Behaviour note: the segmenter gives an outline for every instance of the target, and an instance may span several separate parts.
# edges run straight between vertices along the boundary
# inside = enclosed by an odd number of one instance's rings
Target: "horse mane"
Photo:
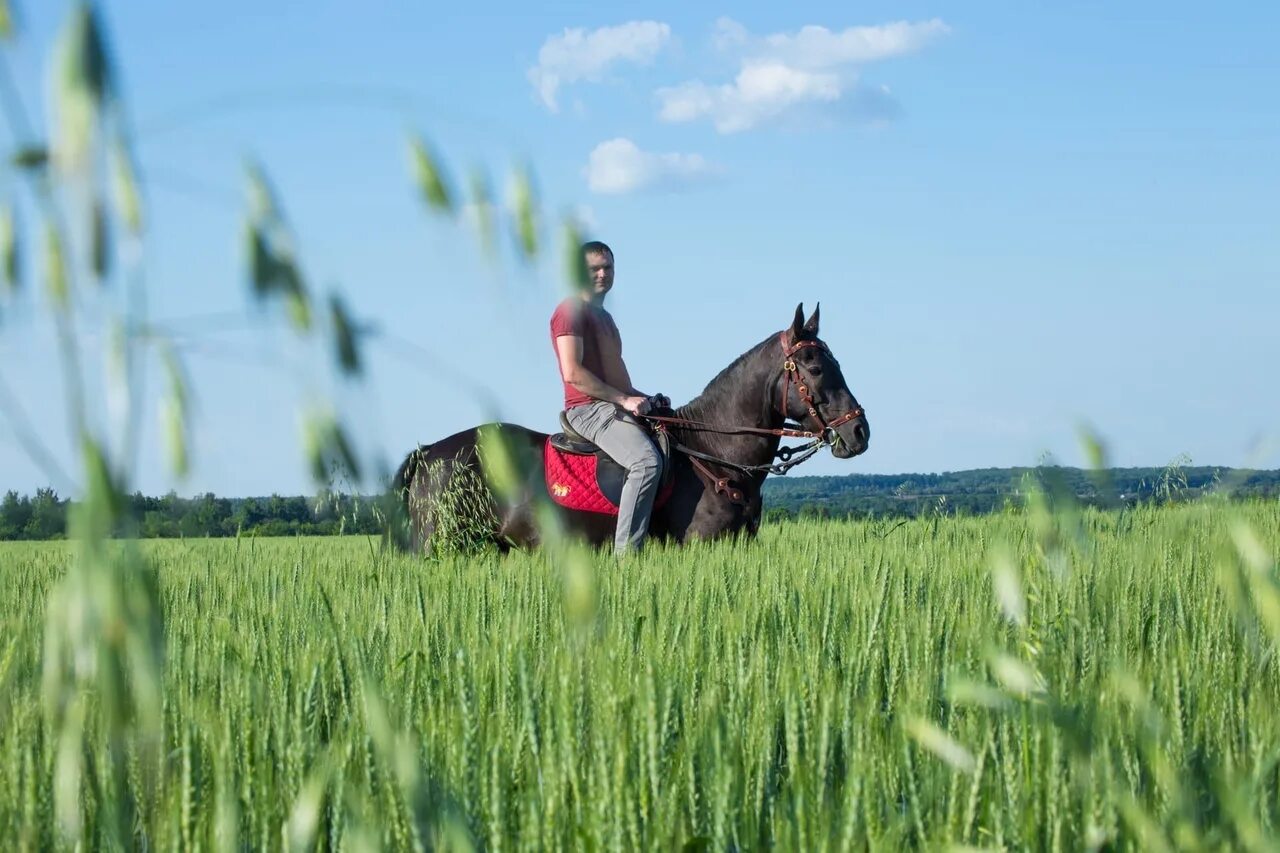
[[[744,371],[753,365],[764,349],[777,341],[777,333],[773,333],[740,355],[708,382],[701,394],[677,410],[677,416],[694,420],[713,422],[717,413],[726,409],[734,397],[742,391],[742,383],[734,380]]]

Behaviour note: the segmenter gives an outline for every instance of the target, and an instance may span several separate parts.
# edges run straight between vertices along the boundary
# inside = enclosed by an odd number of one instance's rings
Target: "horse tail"
[[[420,445],[408,454],[394,475],[392,482],[392,489],[403,500],[407,501],[407,491],[423,457],[428,453],[432,445]]]
[[[421,445],[410,451],[393,476],[391,484],[391,504],[388,514],[387,538],[393,543],[401,548],[408,549],[412,538],[410,530],[411,524],[410,497],[412,482],[420,466],[425,459],[432,445]]]

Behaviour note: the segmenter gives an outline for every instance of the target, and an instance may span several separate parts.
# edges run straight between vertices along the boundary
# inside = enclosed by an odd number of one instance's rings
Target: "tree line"
[[[330,494],[318,498],[272,495],[268,497],[226,498],[207,493],[188,499],[171,492],[161,497],[150,497],[137,493],[127,499],[131,529],[126,531],[144,538],[321,535],[361,534],[380,534],[383,527],[376,500],[357,496]],[[9,490],[0,502],[0,540],[37,540],[65,537],[67,512],[70,502],[46,487],[30,498]]]
[[[1065,494],[1079,504],[1113,506],[1193,500],[1207,494],[1220,493],[1242,499],[1280,496],[1280,471],[1170,466],[1163,468],[1117,468],[1100,472],[1066,467],[984,469],[936,474],[862,475],[769,478],[763,488],[766,520],[806,517],[832,518],[857,517],[888,518],[940,514],[985,514],[1020,504],[1033,484],[1052,496]],[[383,526],[380,498],[330,493],[319,497],[283,496],[227,498],[208,493],[184,499],[173,492],[157,498],[136,493],[128,499],[130,531],[144,538],[381,534]],[[0,540],[44,540],[64,537],[69,501],[46,487],[29,497],[10,490],[0,502]]]
[[[1103,507],[1131,506],[1142,503],[1191,501],[1210,494],[1218,494],[1237,500],[1280,496],[1280,470],[1259,470],[1204,466],[1184,466],[1176,462],[1164,467],[1111,468],[1099,471],[1059,466],[981,469],[933,474],[857,475],[767,479],[763,489],[767,520],[792,517],[913,517],[936,514],[959,514],[980,515],[1003,510],[1010,505],[1022,505],[1029,488],[1039,488],[1052,498],[1066,496],[1078,504]]]

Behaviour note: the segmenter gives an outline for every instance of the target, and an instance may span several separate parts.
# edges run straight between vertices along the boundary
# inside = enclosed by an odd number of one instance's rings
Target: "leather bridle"
[[[787,417],[786,407],[790,384],[794,379],[801,401],[805,404],[809,416],[822,425],[821,435],[825,443],[833,444],[836,428],[863,415],[864,411],[861,407],[857,407],[829,422],[824,419],[818,410],[808,385],[800,374],[800,365],[791,357],[804,348],[820,348],[830,359],[838,365],[837,361],[826,344],[819,340],[800,340],[787,345],[787,333],[783,332],[780,337],[785,360],[783,365],[784,379],[784,388],[780,404],[781,413]]]
[[[784,382],[779,408],[784,420],[788,418],[787,403],[792,382],[796,385],[798,394],[808,413],[822,428],[818,431],[787,428],[764,428],[751,426],[725,427],[685,418],[651,415],[640,415],[660,430],[670,426],[726,434],[756,434],[782,438],[811,438],[808,444],[791,447],[780,447],[774,454],[781,462],[756,465],[745,465],[694,450],[674,440],[672,446],[689,456],[692,464],[713,483],[717,492],[725,495],[734,503],[744,503],[742,491],[732,487],[728,477],[719,477],[699,460],[726,466],[745,473],[768,473],[781,475],[809,458],[825,446],[833,445],[837,437],[836,428],[866,414],[860,406],[828,422],[821,414],[811,392],[812,379],[801,374],[801,365],[792,356],[805,348],[820,348],[834,362],[838,363],[826,344],[818,339],[789,342],[787,332],[779,334],[784,360],[782,368]]]

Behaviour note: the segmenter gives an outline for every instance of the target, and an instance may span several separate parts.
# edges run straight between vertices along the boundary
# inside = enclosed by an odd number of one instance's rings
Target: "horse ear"
[[[793,322],[789,331],[790,338],[793,342],[799,339],[803,332],[804,321],[803,306],[803,302],[797,305]]]
[[[804,326],[805,331],[816,336],[819,330],[819,317],[820,303],[815,306],[815,310]]]

